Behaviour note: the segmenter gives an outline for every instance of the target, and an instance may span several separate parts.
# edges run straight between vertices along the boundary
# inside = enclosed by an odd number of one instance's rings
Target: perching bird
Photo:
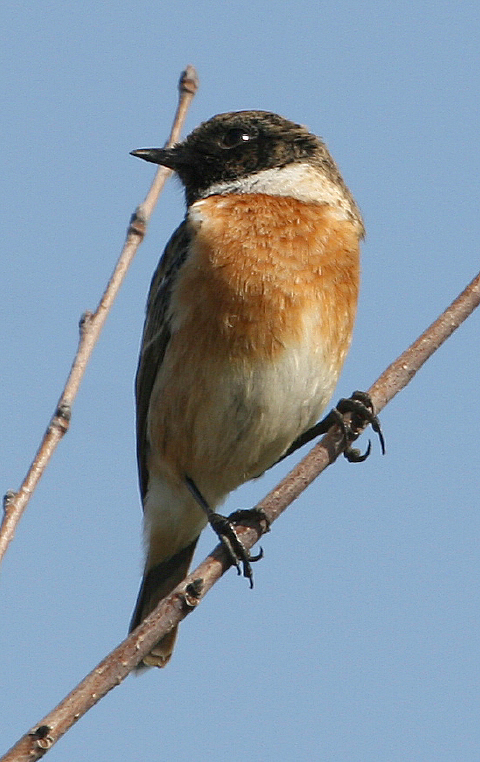
[[[235,546],[234,528],[213,512],[233,489],[266,471],[286,453],[292,444],[319,419],[333,392],[351,341],[359,284],[359,243],[365,233],[360,212],[324,142],[303,127],[267,111],[244,111],[217,115],[194,130],[185,141],[167,149],[140,149],[132,154],[175,170],[186,189],[187,216],[169,240],[151,284],[136,382],[138,463],[144,511],[146,558],[144,576],[130,628],[134,629],[186,575],[201,530],[209,520],[228,546]],[[172,653],[177,628],[163,637],[144,660],[145,665],[165,666]],[[238,560],[248,564],[248,554]]]

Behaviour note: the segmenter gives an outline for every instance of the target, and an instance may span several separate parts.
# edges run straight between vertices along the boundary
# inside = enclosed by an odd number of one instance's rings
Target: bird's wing
[[[169,310],[172,288],[178,273],[188,254],[190,238],[186,223],[184,221],[173,234],[167,245],[152,279],[148,297],[145,323],[135,385],[136,395],[137,443],[137,454],[140,488],[142,500],[145,498],[148,482],[147,457],[149,444],[147,437],[147,423],[150,400],[158,370],[163,360],[170,337]]]

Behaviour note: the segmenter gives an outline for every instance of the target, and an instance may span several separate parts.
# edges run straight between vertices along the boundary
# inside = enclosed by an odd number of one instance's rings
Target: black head
[[[322,141],[303,127],[273,113],[262,111],[241,111],[217,115],[200,125],[182,142],[169,149],[143,149],[132,151],[133,155],[175,170],[185,186],[188,204],[205,195],[212,186],[247,176],[268,169],[285,166],[294,162],[309,162],[324,168],[329,174],[336,173],[335,165]]]

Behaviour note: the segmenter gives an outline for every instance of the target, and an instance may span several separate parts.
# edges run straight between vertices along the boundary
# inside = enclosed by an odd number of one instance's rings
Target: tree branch
[[[46,752],[74,723],[115,686],[121,683],[161,637],[193,611],[208,591],[230,566],[222,547],[218,545],[210,555],[165,599],[157,607],[137,629],[113,651],[53,710],[25,735],[1,758],[0,762],[30,762],[41,758]],[[368,391],[378,413],[399,391],[405,387],[425,362],[480,303],[480,272],[461,294],[429,328],[395,361],[386,370]],[[329,464],[335,461],[345,447],[344,437],[335,425],[307,455],[257,506],[263,510],[272,523],[287,507]],[[262,527],[255,522],[248,526],[238,527],[239,535],[247,548],[251,548],[262,534]]]
[[[92,352],[110,310],[130,265],[145,234],[149,219],[167,178],[173,171],[164,167],[159,167],[145,199],[136,210],[130,221],[124,246],[111,277],[94,313],[86,312],[80,320],[80,332],[78,348],[68,377],[55,411],[32,463],[18,491],[9,490],[4,497],[4,514],[0,529],[0,562],[4,557],[6,550],[14,535],[16,527],[30,499],[58,444],[68,430],[72,407]],[[178,142],[189,106],[198,88],[198,78],[195,68],[189,65],[181,75],[179,82],[179,100],[167,146]]]

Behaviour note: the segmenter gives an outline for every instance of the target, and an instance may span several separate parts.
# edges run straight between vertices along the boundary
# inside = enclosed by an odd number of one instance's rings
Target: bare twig
[[[196,608],[201,599],[230,566],[222,547],[218,545],[199,567],[191,574],[164,600],[157,607],[141,625],[97,666],[63,701],[15,744],[0,762],[30,762],[41,758],[46,752],[68,729],[109,691],[121,682],[151,649],[158,640]],[[480,303],[480,273],[450,306],[380,377],[369,391],[378,412],[401,390],[405,387],[424,363]],[[346,445],[339,429],[335,425],[307,455],[258,505],[272,523],[300,493],[331,463],[340,455]],[[255,522],[250,526],[239,527],[239,533],[245,546],[250,549],[261,536],[262,527]]]
[[[53,453],[69,427],[72,406],[91,355],[107,316],[119,290],[128,269],[145,234],[148,221],[166,180],[171,173],[170,169],[159,167],[144,202],[137,208],[130,222],[124,246],[114,270],[95,312],[87,312],[81,317],[78,348],[65,386],[55,411],[28,472],[18,491],[7,491],[4,500],[4,513],[0,531],[0,561],[2,560],[8,546],[14,535],[16,527]],[[166,145],[171,145],[179,140],[182,127],[190,104],[198,87],[197,73],[193,66],[189,65],[179,79],[179,100],[169,139]]]

